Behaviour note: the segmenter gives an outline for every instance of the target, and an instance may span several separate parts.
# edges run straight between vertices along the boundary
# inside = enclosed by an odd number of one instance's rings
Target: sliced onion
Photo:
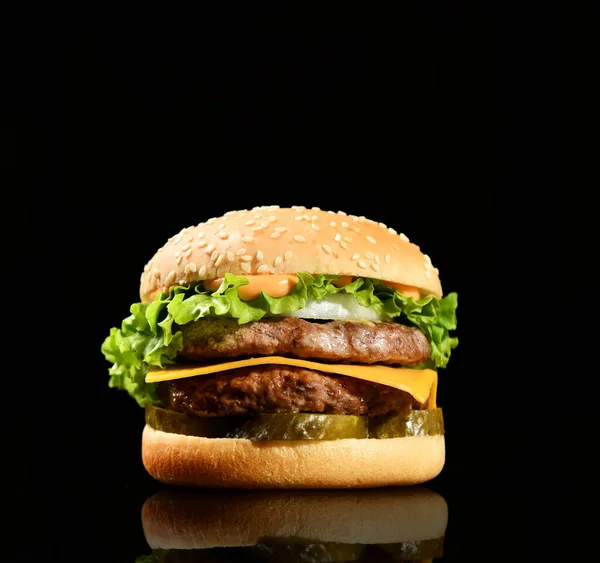
[[[306,306],[296,311],[282,314],[283,316],[310,319],[333,320],[366,320],[371,321],[388,320],[387,317],[382,316],[372,309],[367,307],[360,305],[352,295],[344,294],[332,294],[321,300],[308,300]]]

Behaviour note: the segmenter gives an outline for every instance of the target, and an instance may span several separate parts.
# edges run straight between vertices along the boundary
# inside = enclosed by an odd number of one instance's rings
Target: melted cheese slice
[[[437,380],[437,372],[429,369],[419,370],[379,365],[333,364],[277,356],[264,356],[209,365],[172,365],[164,369],[154,369],[149,371],[146,376],[146,382],[151,383],[173,380],[226,371],[238,368],[269,364],[276,364],[300,367],[335,374],[348,376],[392,387],[407,392],[422,404],[430,397],[429,408],[436,408]]]

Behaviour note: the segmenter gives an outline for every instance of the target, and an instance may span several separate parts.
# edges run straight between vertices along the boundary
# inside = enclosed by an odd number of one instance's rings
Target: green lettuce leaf
[[[340,277],[332,275],[316,275],[300,272],[296,286],[288,295],[276,299],[263,293],[251,302],[239,299],[238,288],[249,283],[246,277],[226,274],[220,287],[215,292],[205,291],[202,283],[191,287],[171,286],[168,295],[160,292],[151,303],[134,303],[130,309],[130,316],[123,320],[120,329],[113,327],[100,348],[106,359],[111,362],[109,386],[127,391],[141,406],[157,403],[156,385],[144,382],[149,367],[163,367],[174,362],[177,355],[183,348],[183,335],[176,327],[207,317],[223,317],[236,318],[240,324],[299,310],[310,300],[320,300],[334,293],[352,294],[360,305],[371,308],[388,319],[419,327],[429,339],[431,349],[430,360],[421,367],[443,368],[447,365],[451,352],[458,344],[458,339],[449,335],[456,327],[457,294],[452,292],[440,300],[433,296],[428,296],[416,301],[387,286],[381,281],[368,278],[358,278],[343,287],[338,287],[332,283]]]

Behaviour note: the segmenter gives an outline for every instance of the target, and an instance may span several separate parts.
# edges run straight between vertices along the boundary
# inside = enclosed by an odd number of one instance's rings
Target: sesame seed
[[[324,251],[328,254],[331,254],[333,250],[331,247],[325,244],[323,244],[322,247]]]
[[[297,221],[303,220],[304,217],[301,215],[299,215],[295,217],[295,220],[299,220]]]
[[[343,221],[342,220],[341,225],[344,228],[348,228],[349,224],[347,223],[349,222]]]
[[[339,242],[341,239],[341,234],[339,233],[337,233],[334,238],[335,243],[336,242]]]
[[[318,220],[318,216],[316,215],[312,215],[310,220],[313,221],[313,222]]]
[[[426,279],[432,279],[432,273],[430,271],[426,271],[425,274]]]
[[[338,214],[343,216],[347,216],[347,213],[343,211],[338,211]]]
[[[159,272],[158,268],[154,268],[153,272],[152,272],[154,277],[156,278],[160,278],[160,270]]]
[[[305,237],[304,237],[300,235],[296,235],[293,237],[295,241],[302,243],[306,241]]]
[[[257,270],[258,273],[263,273],[267,271],[268,270],[268,266],[264,264],[260,266],[259,267]]]
[[[342,248],[347,249],[348,247],[348,243],[342,240],[343,241],[339,241],[341,242],[339,243]]]
[[[280,236],[280,232],[274,232],[270,235],[271,236],[269,237],[274,239],[279,237]]]
[[[224,255],[222,254],[220,254],[217,259],[215,263],[215,266],[218,267],[220,266],[224,259]]]
[[[388,232],[392,234],[392,235],[396,235],[397,233],[398,232],[394,229],[390,227],[388,227]]]
[[[269,224],[268,221],[262,221],[261,223],[261,227],[265,228],[270,225]]]
[[[253,217],[256,219],[260,219],[261,217],[261,215],[257,213],[258,214],[254,214]],[[255,209],[259,209],[261,208],[257,208]]]
[[[384,229],[388,228],[387,227],[387,225],[382,222],[379,222],[378,225]]]
[[[310,221],[310,216],[308,214],[304,214],[303,217],[306,221]]]
[[[255,221],[251,219],[251,220],[246,221],[244,224],[246,226],[250,226],[255,224]]]
[[[400,233],[399,235],[402,240],[406,242],[410,242],[408,237],[403,233]]]
[[[202,265],[198,273],[199,273],[200,276],[204,276],[206,273],[206,265]]]
[[[245,262],[248,262],[252,260],[252,256],[247,254],[242,256],[241,255],[241,260]]]
[[[392,247],[397,251],[400,251],[400,249],[398,245],[394,243],[392,243]]]
[[[251,267],[249,263],[245,262],[242,262],[240,265],[242,270],[247,273],[248,273],[251,271]]]
[[[276,267],[280,265],[282,261],[282,257],[281,256],[277,256],[274,261],[274,266]]]
[[[277,227],[276,226],[275,231],[280,233],[288,231],[286,227]]]
[[[217,230],[221,230],[224,229],[225,225],[223,222],[222,224],[218,225]]]
[[[171,284],[174,280],[176,276],[176,272],[173,270],[171,270],[168,275],[165,281],[166,284]]]
[[[249,243],[254,241],[254,237],[250,235],[249,235],[241,237],[241,240],[246,243]]]
[[[365,257],[368,259],[373,259],[374,257],[374,253],[370,251],[368,251],[365,253]]]
[[[261,225],[253,227],[250,229],[253,231],[259,231],[264,229],[265,227]]]
[[[180,232],[176,237],[174,241],[173,242],[174,244],[178,244],[180,241],[182,237],[182,233]]]
[[[335,214],[335,212],[331,210],[328,210],[327,213],[330,214]]]
[[[262,261],[263,259],[263,252],[259,250],[258,250],[256,254],[256,258],[258,261]]]
[[[391,260],[391,256],[390,254],[386,254],[385,258],[385,262],[388,264],[390,264]]]
[[[234,253],[230,251],[228,251],[226,255],[227,261],[229,262],[233,262],[234,258]]]
[[[181,253],[180,251],[176,251],[174,255],[177,257],[179,257]]]
[[[439,270],[437,267],[433,269],[434,273],[439,275]]]
[[[425,254],[424,255],[425,262],[431,264],[431,257],[430,259],[429,255]]]
[[[189,271],[194,272],[194,274],[197,270],[197,266],[194,262],[190,262],[187,266],[188,269],[189,267]]]
[[[320,230],[319,226],[313,223],[312,222],[311,227],[312,229],[316,231],[319,231]]]
[[[201,239],[202,238],[206,235],[205,234],[204,232],[199,232],[197,236],[197,237]]]
[[[183,258],[183,256],[178,256],[176,259],[176,263],[179,265],[181,262]]]
[[[320,211],[322,210],[318,207],[314,206],[311,209],[314,211]]]
[[[240,256],[246,254],[246,249],[244,248],[240,248],[236,253],[236,255]]]
[[[330,224],[331,227],[336,227],[337,225],[338,224],[334,221],[331,221]]]
[[[197,243],[197,247],[203,247],[207,245],[207,242],[205,241],[201,241]]]
[[[380,262],[380,258],[378,254],[376,254],[375,257],[375,261],[378,265]]]
[[[193,240],[193,236],[191,235],[189,236],[188,236],[187,240],[190,242],[194,241]]]
[[[192,250],[193,249],[189,249],[184,253],[184,257],[187,258],[189,258],[190,254],[191,256]]]
[[[144,270],[142,271],[146,272],[148,271],[150,267],[149,264],[147,264],[144,266]]]
[[[370,236],[366,236],[366,239],[373,244],[376,244],[376,240],[375,238]]]
[[[354,253],[351,258],[353,260],[358,260],[360,258],[360,254],[356,253]]]
[[[345,236],[341,238],[345,241],[352,244],[353,240],[351,237]]]
[[[227,239],[229,236],[228,232],[222,231],[218,233],[218,236],[223,240]]]
[[[214,250],[211,255],[211,261],[215,261],[219,255],[219,252],[216,250]]]
[[[191,245],[186,243],[181,249],[182,253],[183,252],[189,249]]]
[[[284,256],[284,260],[287,261],[291,258],[293,254],[292,251],[288,251],[290,250],[286,251]]]
[[[426,270],[433,270],[433,264],[432,266],[431,262],[424,262],[424,266]]]
[[[378,264],[374,263],[373,264],[372,262],[371,267],[374,271],[378,271],[380,270],[380,266]]]
[[[271,222],[271,223],[276,221],[277,219],[277,217],[273,215],[272,215],[268,217],[268,221]]]
[[[186,280],[184,279],[180,279],[178,282],[179,285],[183,285],[182,286],[187,284]]]
[[[366,262],[362,260],[359,260],[358,263],[359,267],[362,268],[366,268],[367,266]]]
[[[360,228],[356,226],[352,227],[352,230],[357,233],[361,232],[360,231]]]
[[[206,222],[206,224],[211,224],[216,221],[216,217],[213,217],[209,218]]]
[[[215,248],[215,245],[213,244],[211,244],[207,246],[205,250],[205,253],[208,254],[212,253]]]

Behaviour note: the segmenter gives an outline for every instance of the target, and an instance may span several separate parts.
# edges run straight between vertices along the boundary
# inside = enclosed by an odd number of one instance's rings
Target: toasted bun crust
[[[239,547],[260,544],[266,537],[270,543],[320,543],[381,544],[419,541],[443,538],[447,527],[448,507],[443,497],[434,491],[421,487],[409,487],[346,491],[185,491],[168,489],[151,496],[142,506],[142,524],[147,543],[153,549],[201,549],[217,547]]]
[[[245,439],[214,439],[168,433],[156,430],[146,425],[142,437],[142,458],[144,466],[151,476],[159,481],[173,485],[220,488],[304,489],[370,488],[384,486],[400,486],[421,484],[437,476],[442,470],[445,460],[445,436],[423,436],[385,439],[347,439],[328,441],[272,441],[258,442]]]
[[[442,290],[437,269],[432,264],[430,258],[405,236],[384,225],[362,217],[301,207],[283,208],[272,206],[232,212],[197,225],[185,228],[166,243],[145,266],[141,279],[140,295],[143,302],[151,301],[158,292],[167,291],[170,286],[218,278],[228,272],[238,275],[271,274],[293,274],[302,270],[313,274],[331,274],[368,277],[418,287],[422,293],[442,297]]]

